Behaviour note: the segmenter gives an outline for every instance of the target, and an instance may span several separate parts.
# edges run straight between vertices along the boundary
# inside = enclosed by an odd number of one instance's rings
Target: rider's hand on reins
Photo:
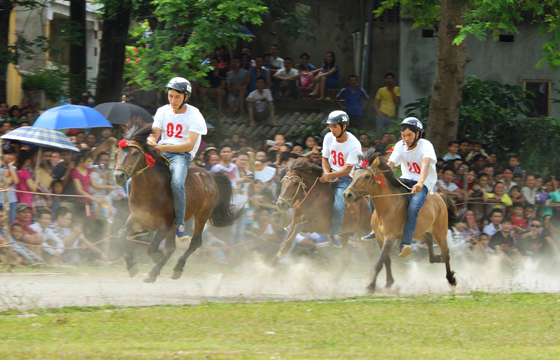
[[[417,184],[416,184],[412,187],[411,191],[413,194],[417,194],[417,193],[421,192],[423,185]]]

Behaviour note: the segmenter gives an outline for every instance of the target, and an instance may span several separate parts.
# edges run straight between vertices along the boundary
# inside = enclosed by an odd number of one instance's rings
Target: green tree
[[[438,52],[436,73],[431,95],[427,134],[438,152],[445,152],[449,141],[456,137],[461,101],[461,96],[466,64],[466,50],[465,39],[470,33],[480,40],[485,40],[490,33],[495,40],[500,33],[517,33],[519,24],[528,23],[537,25],[542,35],[549,37],[543,46],[543,58],[536,66],[548,62],[553,69],[560,65],[560,0],[430,0],[424,1],[402,0],[388,0],[382,2],[380,8],[374,12],[378,17],[386,9],[399,5],[402,13],[413,17],[414,23],[413,28],[432,26],[438,22]]]
[[[208,68],[200,66],[202,55],[210,52],[217,46],[235,47],[236,42],[240,39],[250,40],[236,31],[244,24],[262,25],[261,15],[267,13],[268,9],[262,0],[156,0],[154,14],[158,26],[144,24],[136,31],[136,35],[139,39],[137,58],[134,64],[133,81],[146,90],[163,88],[169,79],[176,76],[182,76],[192,81],[202,79],[205,75]],[[152,35],[147,38],[144,34],[154,31]]]

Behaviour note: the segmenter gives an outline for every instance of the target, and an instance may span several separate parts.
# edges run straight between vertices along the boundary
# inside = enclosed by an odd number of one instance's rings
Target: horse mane
[[[397,178],[391,168],[379,158],[379,151],[376,151],[375,148],[370,148],[360,157],[360,161],[366,161],[373,167],[378,169],[382,171],[386,178],[388,183],[398,192],[404,193],[405,192],[410,192]]]
[[[322,167],[317,166],[306,157],[299,157],[293,161],[288,164],[286,170],[289,171],[300,171],[311,174],[317,177],[323,176],[323,171]]]
[[[123,139],[139,142],[138,143],[142,146],[146,152],[150,155],[157,161],[164,163],[163,158],[153,147],[147,143],[148,138],[152,133],[152,124],[146,123],[139,117],[136,117],[126,124],[126,131]]]

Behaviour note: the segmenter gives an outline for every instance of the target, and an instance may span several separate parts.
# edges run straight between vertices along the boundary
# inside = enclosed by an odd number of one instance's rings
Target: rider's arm
[[[395,163],[391,161],[388,161],[388,165],[391,169],[392,173],[393,171],[394,173]]]
[[[161,134],[162,130],[158,128],[154,127],[153,126],[151,135],[148,138],[148,144],[154,145],[157,144],[157,141]]]
[[[348,176],[351,172],[353,168],[356,164],[346,164],[342,169],[331,173],[330,176],[336,178]]]
[[[418,185],[423,186],[424,182],[428,175],[429,171],[430,164],[431,162],[431,158],[427,157],[425,157],[422,159],[421,166],[421,170],[419,180],[417,184],[420,184]]]
[[[324,173],[330,173],[331,171],[330,163],[329,162],[328,158],[323,157],[322,160],[322,166]]]
[[[193,149],[200,134],[189,130],[186,141],[180,144],[172,145],[158,145],[158,149],[162,152],[189,152]]]

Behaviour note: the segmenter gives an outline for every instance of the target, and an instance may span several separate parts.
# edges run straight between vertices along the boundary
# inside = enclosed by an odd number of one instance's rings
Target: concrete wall
[[[541,51],[545,38],[539,35],[535,26],[521,25],[519,29],[519,34],[514,35],[514,42],[479,41],[473,38],[467,39],[467,56],[469,61],[466,68],[467,75],[474,75],[483,80],[523,86],[523,81],[530,80],[538,80],[551,81],[551,88],[560,88],[560,73],[551,71],[547,64],[540,68],[535,67],[537,63],[541,58]],[[435,74],[437,55],[437,37],[431,38],[422,38],[422,30],[411,30],[412,22],[407,20],[401,20],[400,25],[401,29],[400,56],[398,81],[400,85],[402,102],[400,108],[400,114],[404,116],[403,107],[407,104],[413,102],[420,97],[425,97],[430,94]],[[556,118],[560,118],[560,104],[550,104],[550,115]],[[555,94],[550,94],[553,99]]]

